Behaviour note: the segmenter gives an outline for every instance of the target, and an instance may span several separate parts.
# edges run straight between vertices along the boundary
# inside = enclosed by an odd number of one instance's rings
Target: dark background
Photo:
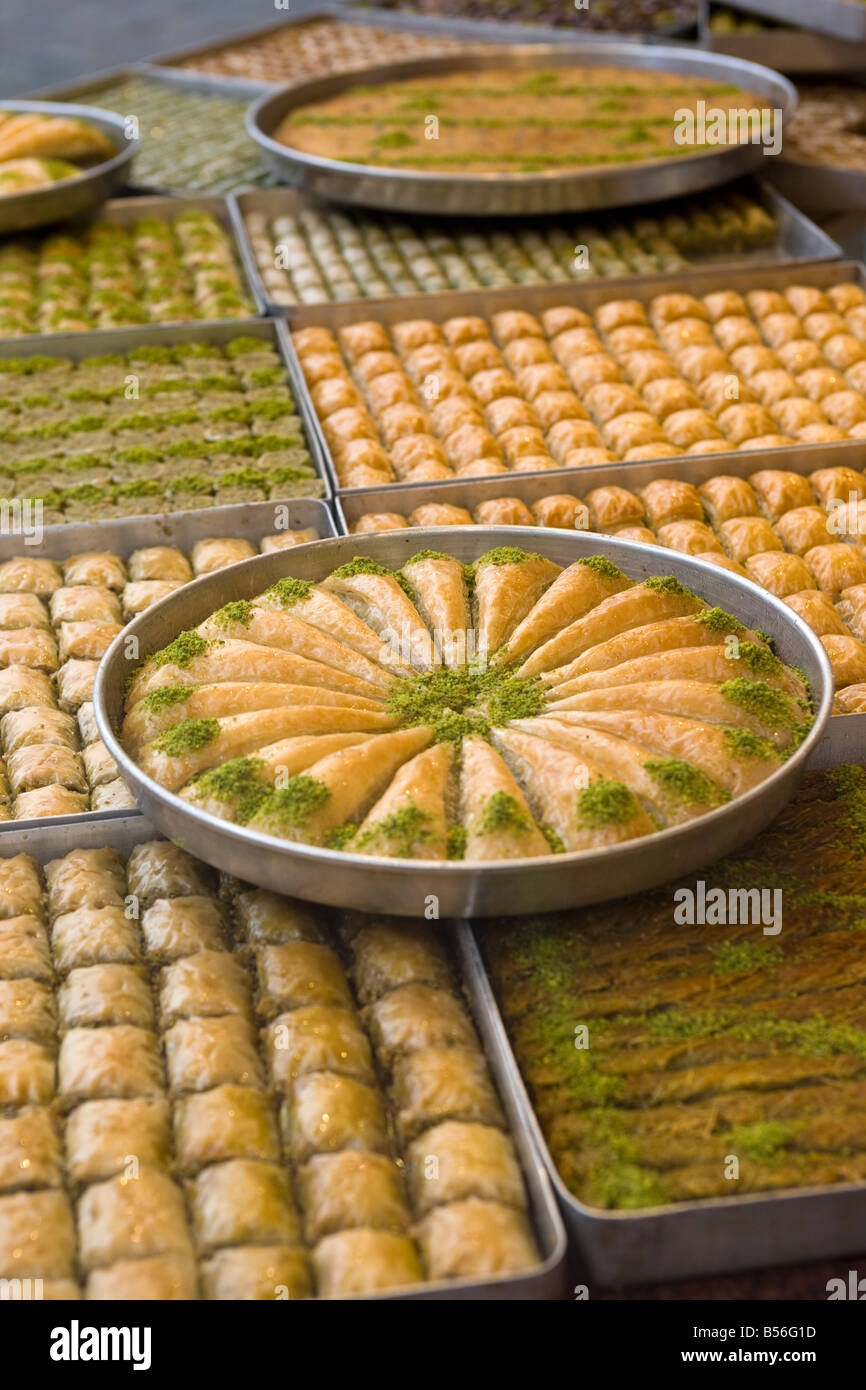
[[[277,10],[272,0],[0,0],[0,97],[22,96],[49,85],[58,85],[98,71],[271,24],[317,7],[317,0],[290,0],[290,10]]]

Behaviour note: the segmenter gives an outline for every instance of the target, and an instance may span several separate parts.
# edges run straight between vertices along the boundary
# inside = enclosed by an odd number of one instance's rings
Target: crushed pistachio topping
[[[599,828],[610,824],[626,822],[640,813],[640,807],[633,793],[624,783],[611,779],[601,778],[579,791],[575,807],[575,821],[578,826]]]
[[[260,809],[275,820],[292,827],[303,827],[316,811],[320,809],[331,796],[331,790],[324,784],[306,774],[296,774],[289,777],[284,786],[272,790],[262,804]]]
[[[724,729],[724,742],[729,753],[735,757],[749,759],[755,758],[768,761],[777,760],[779,756],[774,746],[770,740],[757,736],[749,731],[739,728],[729,727]]]
[[[664,790],[686,804],[706,804],[713,805],[730,800],[730,793],[719,787],[701,771],[688,762],[673,758],[655,758],[643,763],[644,768]]]
[[[433,725],[438,742],[456,742],[465,734],[476,732],[485,737],[491,725],[506,723],[512,719],[534,717],[544,708],[545,699],[538,678],[523,679],[502,668],[465,667],[460,669],[440,669],[403,678],[389,691],[388,710],[400,719],[404,728],[426,723]]]
[[[150,657],[148,664],[157,668],[166,665],[188,666],[195,658],[203,656],[212,644],[194,630],[188,630],[181,633],[163,649]]]
[[[272,787],[263,778],[264,763],[261,759],[253,757],[243,757],[230,760],[218,767],[206,770],[193,779],[196,795],[204,799],[210,798],[233,805],[234,818],[240,824],[247,824],[260,809],[272,791]]]
[[[742,641],[737,644],[736,656],[749,670],[755,673],[767,675],[778,675],[783,669],[782,662],[768,648],[749,641]]]
[[[357,837],[356,845],[359,850],[379,844],[389,855],[400,858],[410,858],[414,856],[418,846],[428,844],[436,838],[428,826],[431,815],[410,801],[404,806],[368,828]]]
[[[213,614],[211,621],[220,627],[226,629],[236,623],[248,628],[252,618],[254,606],[253,600],[233,600]]]
[[[459,860],[464,859],[467,841],[467,832],[464,826],[455,823],[447,830],[446,843],[447,859],[452,860]]]
[[[219,720],[212,718],[203,719],[184,719],[178,724],[160,734],[154,741],[153,746],[157,751],[173,757],[199,751],[212,743],[218,738],[220,731]]]
[[[514,796],[500,789],[493,793],[487,801],[479,818],[478,829],[481,833],[491,833],[501,830],[512,830],[525,833],[532,828],[532,820],[522,808]]]
[[[494,548],[479,557],[474,563],[474,569],[476,573],[482,567],[486,565],[501,566],[508,564],[518,564],[530,561],[540,560],[541,556],[536,553],[526,552],[516,547],[503,546]]]
[[[644,581],[641,586],[655,592],[676,596],[692,598],[697,597],[689,589],[673,576],[652,576]]]
[[[703,610],[695,615],[695,621],[700,623],[710,631],[718,633],[740,633],[746,630],[744,626],[740,621],[720,607],[716,606]]]
[[[601,555],[594,555],[579,559],[576,563],[583,566],[604,577],[614,579],[626,578],[624,574],[608,557]]]
[[[287,608],[308,598],[313,588],[312,582],[289,577],[285,577],[276,581],[266,592],[266,597],[272,598],[282,607]]]
[[[331,577],[339,579],[349,578],[362,574],[366,574],[393,577],[392,572],[372,559],[365,557],[354,557],[352,560],[334,570]]]
[[[775,729],[791,728],[798,723],[792,703],[783,693],[761,681],[753,681],[740,677],[723,683],[719,688],[720,694],[732,703],[744,709],[768,727]]]
[[[561,838],[555,830],[550,825],[542,823],[539,828],[547,843],[553,853],[557,854],[565,852],[565,845]]]
[[[331,830],[325,835],[323,843],[328,849],[343,850],[358,832],[358,825],[348,822]]]
[[[156,688],[144,697],[141,703],[143,709],[149,713],[155,714],[186,701],[197,687],[178,684]]]

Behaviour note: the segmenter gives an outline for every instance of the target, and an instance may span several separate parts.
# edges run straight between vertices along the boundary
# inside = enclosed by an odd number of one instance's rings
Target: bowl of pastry
[[[0,233],[17,231],[86,214],[105,200],[126,181],[138,141],[130,134],[123,116],[75,104],[11,100],[0,105]]]
[[[99,669],[94,698],[100,732],[141,807],[159,828],[211,863],[267,887],[339,906],[427,917],[516,913],[570,907],[646,889],[728,853],[762,829],[790,798],[831,713],[832,677],[823,646],[789,607],[737,576],[696,559],[605,536],[514,527],[472,527],[351,536],[259,557],[193,583],[145,612],[116,639]]]

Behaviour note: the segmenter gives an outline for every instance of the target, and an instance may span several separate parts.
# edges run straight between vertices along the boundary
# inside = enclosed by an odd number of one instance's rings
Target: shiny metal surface
[[[178,512],[116,518],[100,521],[63,524],[45,527],[37,544],[26,543],[21,535],[0,534],[0,562],[18,556],[62,559],[90,550],[107,550],[128,558],[135,549],[166,544],[188,552],[200,539],[222,537],[242,538],[257,543],[275,531],[315,528],[321,540],[338,535],[329,506],[321,499],[297,498],[280,501],[260,501]]]
[[[597,1286],[622,1286],[717,1274],[858,1253],[862,1248],[862,1230],[858,1215],[863,1206],[866,1185],[854,1183],[691,1202],[635,1211],[607,1211],[586,1206],[568,1190],[558,1172],[523,1082],[470,922],[458,925],[457,940],[462,967],[486,1048],[501,1059],[508,1093],[514,1096],[520,1117],[534,1147],[541,1153],[567,1227],[574,1277]]]
[[[857,210],[862,214],[866,212],[866,169],[860,170],[783,157],[772,162],[769,174],[774,185],[785,197],[795,196],[799,205],[817,215],[824,216]],[[866,49],[862,61],[866,67]]]
[[[861,0],[736,0],[736,8],[747,13],[774,20],[782,24],[792,25],[854,41],[866,41],[866,10]]]
[[[311,421],[312,404],[309,400],[297,357],[284,324],[274,319],[250,318],[215,322],[195,321],[185,324],[162,325],[152,324],[88,332],[47,335],[29,334],[22,338],[0,339],[0,358],[55,354],[76,361],[92,355],[97,344],[100,352],[126,352],[141,344],[171,346],[192,341],[224,345],[239,337],[260,338],[275,347],[286,368],[288,382],[303,424],[307,446],[318,476],[323,482],[325,499],[331,496],[329,480],[333,466],[326,458],[320,428]]]
[[[419,316],[439,323],[452,315],[475,314],[487,318],[501,310],[520,309],[536,314],[556,305],[573,305],[591,313],[612,298],[634,298],[646,304],[657,295],[679,291],[697,296],[728,288],[743,293],[756,288],[783,289],[792,284],[826,287],[841,283],[852,283],[866,287],[866,266],[855,260],[800,262],[794,268],[782,263],[726,269],[687,269],[666,274],[556,285],[524,286],[399,297],[376,301],[375,318],[386,326]],[[713,473],[736,471],[734,464],[750,460],[750,472],[762,467],[798,468],[800,460],[811,461],[809,470],[838,463],[863,468],[866,446],[862,440],[850,439],[823,445],[793,445],[767,450],[736,450],[712,455]],[[542,476],[555,484],[582,477],[593,480],[587,486],[614,480],[605,476],[611,468],[619,469],[619,484],[647,466],[661,470],[653,476],[692,476],[687,470],[704,461],[695,456],[677,455],[650,465],[617,463],[546,471]],[[371,316],[370,304],[361,302],[295,306],[288,311],[288,325],[292,332],[308,326],[320,325],[333,331]],[[335,491],[342,496],[363,496],[383,489],[345,489],[341,486],[292,342],[288,346],[295,377],[301,381],[299,400],[311,433],[315,430]],[[404,491],[415,485],[395,481],[387,486]],[[457,479],[426,485],[448,490]],[[519,475],[511,473],[496,479],[505,482]]]
[[[84,105],[28,100],[2,101],[3,111],[68,116],[85,120],[111,138],[117,151],[112,158],[82,170],[79,175],[30,191],[0,197],[0,234],[16,232],[87,214],[102,203],[128,180],[131,166],[139,141],[126,135],[123,113],[117,115]]]
[[[782,27],[760,32],[724,31],[711,28],[709,22],[709,10],[724,7],[716,5],[715,0],[703,0],[698,45],[705,50],[728,55],[741,60],[758,62],[771,61],[775,70],[789,76],[796,75],[836,74],[861,69],[866,65],[866,41],[858,44],[827,34],[818,33],[814,29]],[[794,22],[786,16],[782,24]],[[740,18],[749,18],[741,13]]]
[[[830,716],[833,680],[823,646],[793,611],[752,584],[705,562],[604,536],[520,528],[465,527],[381,533],[322,542],[232,566],[230,595],[234,599],[253,597],[283,575],[318,580],[358,553],[395,568],[420,548],[444,549],[467,563],[497,544],[521,545],[566,566],[583,555],[606,554],[637,580],[657,574],[673,574],[713,604],[724,606],[752,626],[773,631],[781,658],[805,671],[815,698],[816,725],[789,760],[757,788],[695,821],[603,852],[571,853],[492,865],[403,861],[342,853],[262,835],[195,809],[145,776],[117,741],[125,689],[131,666],[123,639],[114,641],[98,672],[93,701],[100,732],[141,809],[167,836],[180,839],[202,859],[270,888],[338,906],[405,915],[423,915],[433,899],[440,917],[513,914],[571,907],[643,890],[727,854],[760,831],[791,797]],[[145,612],[123,634],[136,637],[140,660],[163,647],[182,630],[197,626],[228,597],[224,578],[217,575],[197,581]]]
[[[775,216],[779,230],[776,247],[741,253],[732,250],[730,256],[712,260],[705,268],[714,269],[729,265],[737,269],[783,261],[789,263],[841,258],[841,249],[833,239],[769,184],[760,179],[748,180],[743,186],[745,192],[759,199]],[[282,215],[296,215],[308,209],[328,209],[322,201],[288,188],[275,188],[248,191],[230,195],[227,201],[233,221],[236,239],[244,258],[247,278],[272,316],[292,316],[296,309],[272,300],[262,280],[260,269],[247,234],[245,220],[247,213],[264,212],[270,219]],[[365,305],[368,313],[383,301],[364,297],[354,299],[322,302],[355,308],[362,314]],[[613,291],[620,282],[616,277],[597,277]],[[630,209],[623,216],[630,220],[643,209]],[[437,221],[436,229],[454,227],[446,221]],[[563,277],[563,285],[587,283]],[[702,262],[697,262],[694,269],[702,269]],[[401,299],[399,294],[387,297]],[[471,294],[478,291],[458,291]]]
[[[261,97],[248,111],[247,128],[279,177],[309,193],[385,210],[470,216],[527,215],[616,207],[654,201],[712,187],[762,166],[762,146],[742,143],[705,153],[612,168],[540,174],[456,174],[382,169],[311,155],[281,144],[271,137],[284,117],[296,108],[329,97],[358,84],[369,86],[402,78],[507,67],[523,73],[557,66],[614,64],[620,67],[682,73],[691,78],[728,81],[759,95],[767,105],[789,114],[796,108],[796,91],[786,79],[764,67],[683,47],[606,42],[586,45],[576,58],[574,49],[563,45],[512,47],[493,54],[462,54],[418,59],[320,78],[280,88]]]
[[[566,1238],[542,1156],[525,1125],[522,1107],[510,1086],[509,1048],[504,1052],[487,1044],[486,1020],[479,1014],[475,991],[464,978],[463,982],[501,1100],[521,1165],[529,1197],[531,1216],[542,1262],[529,1273],[488,1280],[457,1280],[433,1283],[405,1293],[370,1295],[362,1301],[496,1300],[500,1301],[558,1299],[564,1295]],[[162,837],[156,827],[142,815],[120,813],[99,820],[91,816],[85,825],[72,820],[29,823],[26,829],[14,829],[0,839],[0,859],[27,853],[42,864],[78,849],[96,849],[108,846],[128,855],[135,845]],[[462,965],[462,951],[457,954]]]
[[[501,46],[551,43],[570,44],[575,47],[594,42],[610,41],[611,34],[592,33],[574,34],[563,28],[492,21],[466,20],[448,16],[434,16],[356,5],[324,4],[284,19],[280,22],[241,31],[224,38],[190,46],[167,54],[151,55],[142,66],[163,70],[191,59],[208,57],[227,47],[243,44],[280,32],[286,28],[301,28],[315,22],[328,19],[345,24],[412,32],[435,38],[465,39],[467,43]],[[616,35],[617,42],[636,43],[649,41],[649,35],[633,34]],[[681,25],[665,32],[671,35],[686,31],[688,26]],[[219,78],[229,83],[245,79]],[[194,73],[195,69],[182,69],[184,73]]]

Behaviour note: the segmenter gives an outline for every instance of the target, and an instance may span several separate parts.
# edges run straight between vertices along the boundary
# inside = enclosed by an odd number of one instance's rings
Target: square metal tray
[[[646,42],[649,36],[644,34],[624,35],[600,32],[574,34],[562,27],[461,19],[450,16],[435,16],[383,9],[364,5],[326,3],[273,23],[239,31],[220,39],[212,39],[163,54],[149,56],[146,60],[148,67],[164,69],[192,59],[210,56],[226,47],[247,43],[290,28],[300,28],[326,19],[352,26],[356,25],[414,33],[433,38],[464,39],[467,45],[494,45],[556,43],[577,45],[614,38],[637,43]],[[658,30],[654,37],[661,37],[673,32]],[[685,32],[687,26],[679,26],[676,32]],[[225,78],[226,82],[246,80]],[[189,74],[195,69],[183,69]]]
[[[125,560],[138,548],[161,545],[172,545],[188,553],[200,539],[216,537],[241,538],[256,544],[278,529],[289,530],[314,527],[319,539],[329,539],[337,534],[330,508],[320,499],[298,498],[282,502],[268,501],[172,513],[46,527],[38,544],[29,545],[16,535],[0,535],[0,563],[19,556],[60,560],[75,554],[95,550],[113,551]],[[0,821],[0,853],[6,845],[9,836],[44,829],[49,831],[69,827],[73,838],[92,823],[106,824],[129,816],[129,810],[112,811],[89,811],[67,816]]]
[[[541,1154],[525,1121],[520,1097],[512,1090],[510,1057],[500,1049],[488,1043],[488,1021],[479,1013],[476,993],[467,977],[463,984],[508,1121],[510,1134],[516,1147],[528,1193],[532,1220],[542,1262],[529,1273],[485,1280],[475,1279],[432,1282],[413,1291],[365,1296],[361,1301],[405,1302],[455,1300],[556,1300],[564,1295],[566,1241],[565,1232]],[[24,853],[43,863],[77,849],[114,848],[127,855],[135,845],[163,837],[143,815],[129,813],[86,825],[54,821],[14,831],[0,839],[0,859]],[[462,968],[462,949],[457,957]]]
[[[278,320],[258,318],[216,322],[194,321],[185,325],[147,325],[90,332],[46,335],[30,334],[22,338],[0,339],[0,358],[39,355],[54,355],[78,361],[95,353],[112,352],[122,353],[140,345],[167,346],[193,341],[223,345],[238,337],[260,338],[275,347],[286,369],[288,383],[298,409],[311,459],[318,477],[323,483],[325,500],[330,498],[330,462],[326,460],[320,430],[311,428],[310,413],[313,404],[307,400],[306,385],[300,372],[300,366],[284,324]]]
[[[170,222],[187,212],[207,212],[220,224],[230,244],[243,289],[252,306],[252,311],[263,317],[268,312],[261,290],[261,278],[252,279],[249,269],[249,248],[241,243],[237,233],[237,223],[225,198],[211,195],[173,197],[156,195],[108,200],[87,221],[107,221],[127,228],[140,218],[155,217]],[[181,322],[194,326],[206,323],[230,323],[243,321],[231,319],[220,320],[192,319]],[[9,339],[20,344],[37,335],[24,334]],[[142,325],[129,325],[135,328],[169,326],[158,321]],[[76,223],[69,229],[74,233],[82,230],[82,224]],[[95,334],[101,334],[111,330],[95,328],[89,331]],[[49,231],[52,235],[63,229],[53,224]],[[59,338],[67,335],[51,334]],[[23,238],[33,234],[22,233]]]
[[[747,61],[767,64],[786,75],[839,74],[847,69],[853,71],[866,67],[866,40],[857,43],[805,28],[787,27],[794,22],[787,14],[782,22],[786,27],[773,28],[761,33],[721,32],[710,27],[710,12],[720,8],[742,11],[744,7],[739,0],[734,4],[716,4],[714,0],[703,0],[698,43],[703,48]],[[818,0],[813,9],[819,9],[824,0]]]
[[[861,1216],[866,1185],[854,1183],[680,1203],[632,1212],[595,1209],[578,1200],[566,1187],[556,1167],[527,1092],[470,921],[462,921],[457,928],[458,949],[466,983],[487,1051],[501,1058],[507,1091],[513,1095],[531,1143],[540,1151],[564,1219],[576,1276],[600,1287],[645,1284],[787,1264],[859,1252],[862,1248]]]
[[[859,0],[737,0],[735,8],[789,25],[794,25],[857,42],[866,42],[866,6]]]
[[[775,217],[779,229],[776,245],[751,252],[735,253],[692,263],[687,269],[717,269],[729,265],[737,269],[783,261],[790,263],[837,259],[843,254],[835,241],[771,185],[759,179],[746,179],[742,185],[744,191],[762,202]],[[234,224],[236,240],[244,257],[248,280],[255,285],[257,295],[270,315],[293,317],[299,309],[316,309],[318,305],[284,306],[271,299],[246,231],[245,215],[254,212],[266,212],[270,218],[286,214],[295,215],[307,209],[326,210],[333,205],[293,189],[282,187],[247,191],[229,196],[228,205]],[[339,304],[358,309],[375,310],[383,300],[359,297],[354,299],[322,301],[322,304]],[[644,211],[651,216],[657,215],[658,209],[648,205],[612,213],[613,218],[626,224]],[[618,277],[599,276],[589,280],[564,279],[559,283],[567,285],[607,284],[613,290],[620,282]],[[437,228],[466,230],[462,223],[444,218],[434,224]],[[554,225],[580,221],[581,214],[563,215],[550,219]],[[523,287],[516,285],[502,289],[518,293]],[[394,293],[387,298],[403,300],[404,296]],[[484,292],[469,290],[452,293],[474,294]],[[542,229],[544,223],[536,220],[535,225]]]
[[[866,170],[787,158],[783,155],[773,162],[770,175],[773,185],[783,196],[796,198],[799,206],[816,216],[827,217],[840,213],[851,213],[858,209],[861,215],[866,216]],[[862,64],[866,69],[866,47]]]
[[[399,297],[379,300],[292,307],[286,318],[291,333],[307,326],[322,326],[333,331],[373,316],[385,326],[420,316],[439,323],[451,315],[477,315],[487,318],[502,310],[519,309],[534,313],[560,305],[573,305],[590,313],[611,298],[633,298],[645,303],[663,293],[680,292],[698,296],[719,290],[783,289],[792,283],[823,288],[839,283],[852,283],[866,288],[866,267],[861,262],[844,260],[765,264],[737,269],[688,269],[668,274],[556,285],[528,286]],[[801,460],[808,464],[808,471],[830,464],[863,467],[864,440],[850,439],[819,445],[790,445],[775,449],[722,452],[712,454],[716,472],[728,471],[737,460],[754,460],[749,472],[761,467],[796,469]],[[288,343],[295,379],[301,382],[298,401],[311,436],[315,432],[336,494],[365,496],[382,488],[347,489],[341,486],[292,342]],[[555,486],[584,476],[592,487],[600,482],[606,469],[617,468],[620,483],[644,465],[620,463],[548,470],[542,476]],[[687,477],[695,456],[677,455],[651,465],[663,469],[661,474]],[[401,493],[417,484],[396,481],[385,486]],[[449,479],[426,485],[437,490],[451,488],[456,480]],[[506,485],[519,474],[509,473],[496,478]]]

